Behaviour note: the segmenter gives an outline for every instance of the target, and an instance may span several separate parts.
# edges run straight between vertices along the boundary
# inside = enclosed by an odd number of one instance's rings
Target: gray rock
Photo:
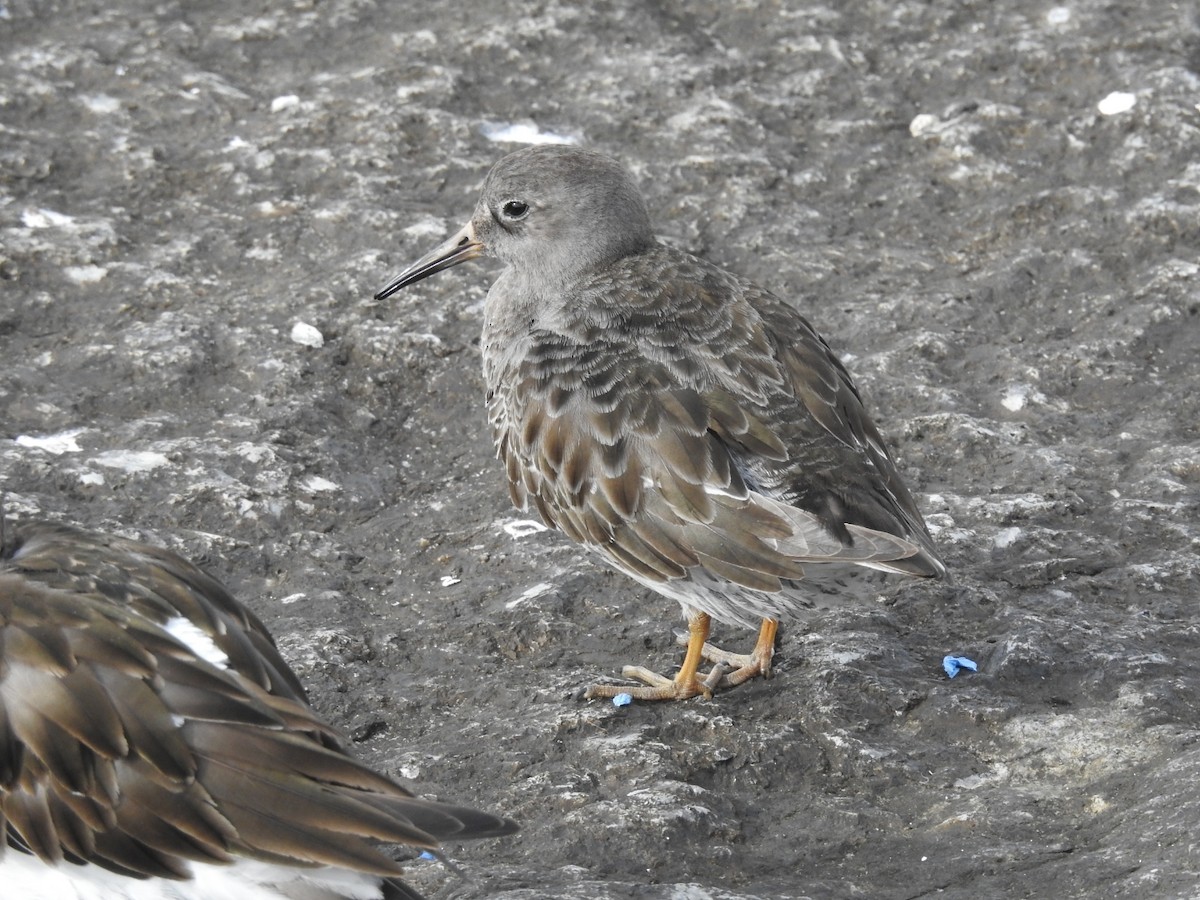
[[[830,897],[1192,897],[1200,887],[1192,836],[1198,811],[1200,668],[1195,614],[1200,443],[1198,28],[1190,10],[1093,2],[809,5],[484,3],[445,7],[303,1],[289,5],[9,3],[0,6],[0,480],[8,513],[44,515],[157,541],[205,562],[268,622],[323,713],[355,736],[363,755],[431,791],[507,812],[525,823],[516,839],[452,850],[471,878],[460,882],[430,862],[412,880],[435,896],[676,900]],[[950,585],[881,583],[876,609],[827,612],[808,630],[784,628],[774,680],[679,706],[582,704],[576,690],[633,662],[654,664],[670,654],[678,609],[584,559],[562,538],[518,527],[485,433],[477,343],[486,270],[459,270],[381,305],[370,294],[469,212],[486,168],[516,144],[494,139],[521,122],[619,156],[636,171],[663,236],[796,300],[846,360],[899,457],[954,575]],[[981,671],[947,680],[940,661],[949,652],[977,659]],[[1133,94],[1129,110],[1105,116],[1097,104],[1114,91]],[[292,339],[297,322],[316,328],[322,343]],[[721,632],[725,646],[749,645],[751,633]]]

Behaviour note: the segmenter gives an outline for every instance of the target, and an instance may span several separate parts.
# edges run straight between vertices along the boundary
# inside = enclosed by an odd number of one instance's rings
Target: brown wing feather
[[[918,508],[847,370],[803,316],[765,292],[753,291],[753,300],[762,313],[764,325],[770,335],[789,335],[788,341],[776,337],[775,347],[790,393],[801,406],[799,412],[783,401],[763,410],[770,425],[790,447],[806,447],[817,465],[807,465],[804,452],[771,472],[777,498],[819,514],[846,544],[854,541],[845,526],[855,525],[910,540],[915,550],[896,570],[923,576],[938,576],[946,572]],[[807,422],[817,422],[823,432],[814,435]]]
[[[801,577],[800,562],[841,561],[929,576],[944,571],[919,513],[844,367],[803,317],[771,295],[677,251],[660,248],[638,257],[631,281],[641,278],[645,291],[621,290],[622,308],[604,283],[582,288],[571,306],[580,309],[578,325],[559,332],[536,331],[523,337],[525,351],[489,373],[489,418],[517,500],[532,498],[547,524],[594,548],[645,580],[659,582],[686,577],[694,566],[755,590],[778,591],[780,580]],[[786,514],[755,496],[793,508],[800,515]],[[673,318],[666,328],[660,315],[668,308]],[[655,278],[655,262],[671,277]],[[827,535],[815,541],[813,529]]]
[[[562,337],[547,335],[543,340],[553,348],[531,353],[512,397],[502,390],[493,395],[492,421],[497,429],[497,448],[509,472],[516,470],[520,498],[531,497],[547,522],[575,539],[602,551],[639,576],[655,583],[687,577],[688,569],[702,564],[724,578],[735,572],[738,583],[764,590],[779,590],[779,577],[798,578],[803,570],[771,543],[792,533],[786,522],[753,501],[731,448],[737,440],[772,457],[784,455],[780,441],[725,391],[704,392],[673,386],[668,369],[639,360],[625,348],[593,346],[583,357],[591,368],[560,372]],[[617,371],[641,389],[629,392],[606,413],[606,430],[594,430],[588,383],[609,384]],[[563,447],[570,447],[570,470],[562,466]],[[539,360],[552,360],[550,369],[541,367]],[[761,566],[759,576],[747,574]]]
[[[263,626],[216,582],[177,556],[144,544],[33,522],[7,529],[0,551],[0,819],[9,843],[48,861],[90,862],[135,877],[185,878],[189,861],[222,863],[241,855],[299,865],[332,864],[389,877],[400,867],[374,845],[378,840],[432,848],[442,839],[500,835],[516,830],[509,819],[420,799],[347,756],[336,733],[314,716],[293,673],[279,656]],[[162,627],[181,614],[205,631],[230,658],[228,670],[201,659]]]

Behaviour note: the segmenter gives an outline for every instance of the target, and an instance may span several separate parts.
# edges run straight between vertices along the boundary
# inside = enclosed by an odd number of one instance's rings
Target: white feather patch
[[[219,900],[379,900],[382,895],[380,878],[346,870],[327,867],[303,869],[241,859],[229,866],[192,863],[193,880],[180,882],[154,878],[141,880],[115,874],[93,865],[79,866],[68,864],[49,866],[32,856],[9,848],[3,855],[0,867],[4,882],[3,896],[28,900]]]
[[[229,660],[226,654],[215,644],[210,636],[188,619],[181,617],[175,617],[167,621],[164,626],[165,630],[178,640],[187,646],[196,656],[224,669],[228,668]]]

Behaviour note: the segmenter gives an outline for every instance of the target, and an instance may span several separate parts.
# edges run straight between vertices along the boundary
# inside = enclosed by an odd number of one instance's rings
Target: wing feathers
[[[517,827],[508,819],[422,799],[346,755],[335,732],[316,718],[262,625],[214,581],[164,550],[57,526],[33,523],[6,530],[0,552],[0,822],[10,843],[50,862],[92,863],[128,877],[188,878],[190,861],[224,864],[238,855],[299,866],[326,864],[394,877],[401,869],[375,842],[434,848],[442,837],[471,838],[511,833]],[[163,626],[184,612],[229,656],[228,670],[198,657]],[[405,896],[397,881],[391,893]]]
[[[539,332],[529,336],[529,354],[489,374],[489,409],[498,451],[504,459],[515,499],[531,497],[546,523],[593,548],[636,576],[653,584],[690,579],[698,567],[752,591],[778,592],[781,579],[799,581],[805,566],[828,563],[857,565],[916,575],[936,575],[944,571],[910,495],[904,488],[847,372],[807,321],[773,297],[745,283],[712,285],[706,282],[676,298],[695,333],[675,329],[670,340],[657,319],[641,333],[626,316],[617,323],[624,333],[612,337],[606,328],[587,328],[579,335]]]

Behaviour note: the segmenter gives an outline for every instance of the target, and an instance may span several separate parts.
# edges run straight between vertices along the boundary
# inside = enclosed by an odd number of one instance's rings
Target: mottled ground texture
[[[480,1],[471,4],[135,2],[0,5],[0,486],[8,514],[47,516],[157,541],[203,562],[269,623],[322,711],[353,735],[363,756],[433,793],[497,809],[523,821],[517,838],[449,849],[470,880],[420,862],[412,879],[435,898],[992,898],[1188,898],[1200,894],[1200,636],[1196,611],[1200,440],[1200,31],[1193,4],[988,2],[694,3]],[[759,280],[804,309],[848,363],[897,453],[955,576],[949,584],[884,583],[873,607],[832,612],[783,632],[775,678],[706,701],[625,707],[577,699],[577,689],[632,662],[665,667],[674,657],[678,607],[595,565],[553,532],[528,533],[510,507],[485,429],[477,334],[493,263],[467,265],[380,304],[371,293],[468,217],[487,166],[511,149],[509,125],[567,136],[623,158],[637,174],[663,237]],[[940,666],[947,652],[975,658],[981,671],[948,680]],[[748,646],[752,634],[723,628],[721,643]]]

